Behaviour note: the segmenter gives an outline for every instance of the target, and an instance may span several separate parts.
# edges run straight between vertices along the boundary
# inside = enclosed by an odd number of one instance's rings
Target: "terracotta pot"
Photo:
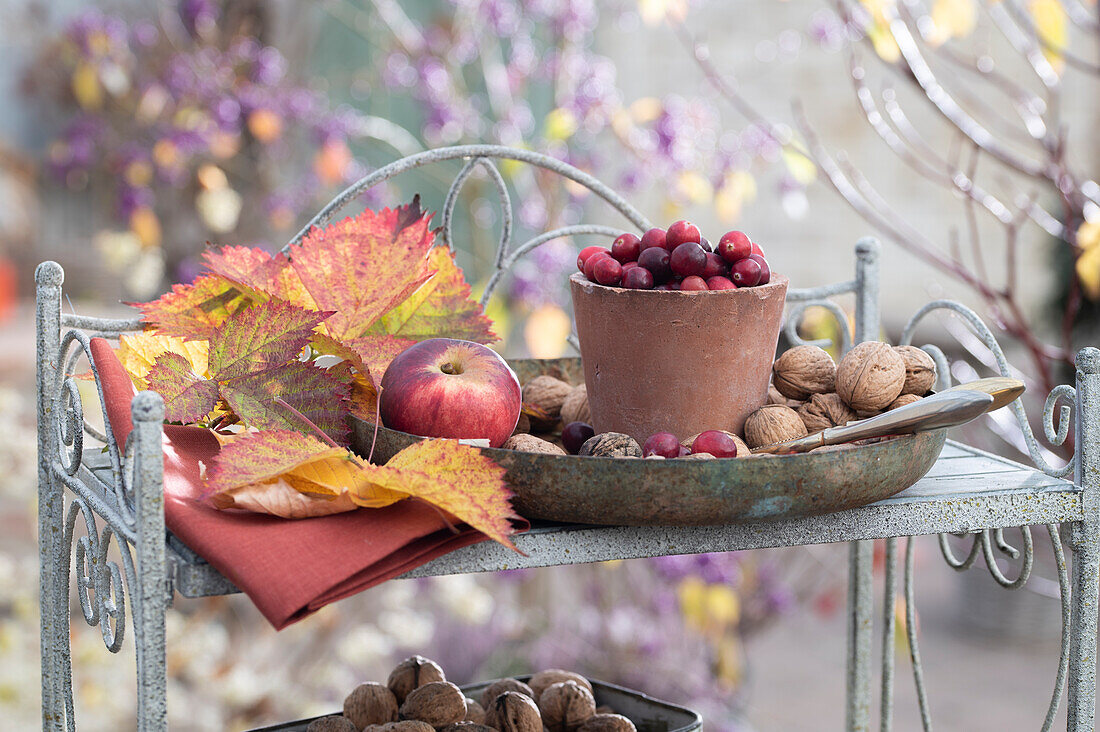
[[[569,279],[593,425],[597,432],[615,431],[629,434],[641,442],[657,431],[670,431],[682,439],[708,429],[722,429],[740,434],[747,415],[764,404],[780,328],[789,279],[775,274],[768,285],[724,291],[687,292],[626,289],[597,285],[576,272]]]

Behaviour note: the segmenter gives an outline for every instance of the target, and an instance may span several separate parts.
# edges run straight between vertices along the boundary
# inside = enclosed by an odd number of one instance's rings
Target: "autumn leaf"
[[[160,355],[145,376],[148,388],[160,394],[165,404],[165,420],[172,422],[195,423],[213,411],[216,405],[219,391],[217,383],[207,379],[195,372],[191,363],[184,357],[176,353],[167,352]]]
[[[207,250],[203,256],[207,268],[210,272],[242,286],[314,310],[320,309],[304,287],[285,254],[279,253],[273,256],[263,249],[238,246],[228,246],[218,250]]]
[[[288,511],[295,517],[306,517],[312,504],[294,502],[289,510],[287,497],[281,494],[287,485],[304,494],[338,499],[345,494],[358,506],[381,508],[409,497],[416,497],[451,515],[512,549],[510,518],[516,518],[509,502],[512,494],[505,481],[505,470],[475,448],[450,440],[421,441],[399,452],[384,466],[372,465],[343,448],[333,447],[312,436],[285,430],[271,430],[228,438],[213,464],[207,467],[205,497],[212,497],[216,506],[251,507],[265,512]],[[260,496],[265,489],[273,492],[272,496]]]
[[[350,430],[346,418],[352,386],[347,375],[338,365],[327,370],[303,361],[292,361],[278,367],[228,380],[219,384],[219,393],[229,407],[245,424],[258,429],[285,429],[306,431],[310,429],[295,412],[299,413],[337,442],[346,445]],[[295,410],[287,409],[281,402],[288,404]]]
[[[391,361],[402,352],[417,342],[388,335],[371,335],[360,338],[344,339],[345,345],[356,353],[358,358],[365,366],[376,391],[380,385],[382,376]]]
[[[198,278],[191,284],[178,284],[173,286],[172,290],[155,301],[139,304],[131,303],[141,310],[143,321],[160,335],[177,337],[187,340],[209,340],[220,325],[238,310],[251,304],[253,294],[238,284],[217,275],[205,275]]]
[[[511,533],[510,518],[517,518],[508,502],[512,494],[505,481],[505,470],[475,448],[452,440],[435,439],[417,442],[397,453],[383,466],[364,464],[363,468],[375,486],[409,494],[444,510],[507,547],[516,549],[508,537]],[[353,490],[351,497],[358,502],[359,498]]]
[[[384,333],[403,338],[419,341],[445,334],[449,338],[469,340],[484,344],[498,340],[492,329],[492,323],[484,314],[479,304],[471,299],[471,289],[454,260],[453,254],[447,247],[435,246],[428,254],[428,267],[436,272],[409,297],[393,308],[380,319],[379,324]]]
[[[161,335],[146,331],[120,334],[120,347],[116,350],[116,356],[139,390],[148,388],[145,377],[159,356],[165,353],[176,353],[185,358],[191,366],[191,370],[199,376],[205,376],[207,371],[208,345],[207,341],[186,341],[180,338]]]
[[[276,480],[270,483],[248,485],[232,491],[216,495],[211,500],[217,509],[237,509],[273,515],[288,519],[308,518],[352,511],[360,508],[351,499],[346,491],[338,496],[320,495],[300,492],[285,481]]]
[[[368,210],[358,217],[346,219],[323,229],[313,229],[300,244],[290,249],[291,266],[318,307],[336,312],[326,323],[325,331],[337,339],[359,337],[385,313],[408,297],[430,277],[427,256],[432,243],[426,216],[395,233],[399,212],[385,208],[377,214]]]
[[[214,379],[223,380],[274,367],[295,357],[310,341],[313,329],[333,313],[310,311],[281,300],[270,300],[257,306],[241,310],[217,329],[210,339],[209,368]]]

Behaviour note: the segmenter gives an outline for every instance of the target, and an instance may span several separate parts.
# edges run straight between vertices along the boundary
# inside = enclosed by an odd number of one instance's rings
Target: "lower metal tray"
[[[691,732],[702,729],[702,718],[698,713],[687,708],[667,702],[654,699],[640,692],[599,681],[591,680],[597,705],[605,705],[632,721],[640,732]],[[309,724],[317,717],[254,730],[251,732],[305,732]],[[468,697],[477,698],[492,680],[461,687]],[[527,681],[531,676],[517,676],[520,680]]]

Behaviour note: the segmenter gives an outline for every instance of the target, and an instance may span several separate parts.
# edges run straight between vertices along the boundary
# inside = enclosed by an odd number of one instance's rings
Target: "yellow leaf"
[[[512,532],[509,519],[515,517],[509,502],[512,493],[507,487],[504,470],[476,448],[461,444],[454,440],[435,439],[416,443],[400,451],[384,467],[361,463],[361,469],[375,488],[408,494],[440,508],[507,547],[516,549],[508,537]],[[360,497],[353,492],[351,498],[360,503]]]
[[[572,111],[565,108],[558,107],[548,113],[544,121],[544,136],[549,140],[565,140],[571,137],[577,130],[578,122]]]
[[[1044,43],[1044,54],[1055,70],[1060,72],[1064,67],[1064,60],[1060,52],[1066,48],[1067,42],[1067,16],[1060,0],[1030,0],[1027,7],[1035,26],[1036,33]]]
[[[542,359],[559,357],[565,352],[568,337],[572,331],[572,319],[556,304],[544,304],[536,309],[528,318],[524,330],[524,338],[532,357]]]
[[[175,353],[186,359],[197,376],[208,377],[208,341],[185,341],[177,337],[158,335],[149,332],[123,333],[120,337],[120,347],[115,351],[120,362],[139,389],[146,389],[145,377],[158,357],[165,353]]]
[[[363,468],[371,466],[357,458],[349,456],[343,448],[332,448],[304,462],[283,475],[293,487],[302,492],[338,496],[346,491],[357,505],[372,508],[384,507],[406,498],[408,493],[398,490],[390,490],[371,481],[368,473],[364,473]]]
[[[977,22],[977,8],[975,0],[935,0],[932,8],[931,17],[934,26],[934,30],[928,39],[931,44],[938,45],[952,38],[962,38],[971,34],[976,26]]]
[[[223,510],[231,508],[273,515],[288,519],[310,518],[355,510],[359,508],[350,498],[347,490],[336,496],[319,495],[306,493],[297,490],[289,481],[276,481],[269,483],[248,485],[236,490],[214,496],[212,501],[216,507]]]
[[[90,110],[100,108],[103,103],[103,89],[98,77],[98,72],[94,64],[87,62],[81,62],[76,66],[71,79],[71,90],[77,102],[82,108]]]

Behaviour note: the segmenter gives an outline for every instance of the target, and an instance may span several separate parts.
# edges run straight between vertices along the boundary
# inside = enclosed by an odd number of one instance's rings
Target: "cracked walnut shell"
[[[866,341],[855,346],[846,354],[837,368],[836,381],[836,391],[851,408],[858,412],[873,412],[885,408],[901,394],[906,378],[905,360],[890,345],[877,341]]]
[[[804,400],[814,393],[827,393],[834,390],[837,366],[827,352],[817,346],[801,345],[790,349],[781,355],[773,365],[773,383],[777,390],[789,399]]]
[[[404,719],[413,719],[423,721],[437,728],[463,720],[466,715],[465,696],[459,687],[452,683],[443,681],[425,684],[411,691],[400,708],[400,716]]]
[[[378,725],[398,721],[398,705],[395,695],[388,687],[379,683],[369,682],[358,685],[345,699],[343,705],[343,715],[355,725],[356,729],[360,730],[369,725]]]
[[[905,380],[901,393],[921,396],[927,393],[933,386],[937,377],[935,362],[930,355],[918,347],[907,345],[894,347],[894,351],[902,357],[905,365]]]
[[[857,418],[855,412],[835,393],[827,394],[813,394],[797,411],[810,435],[828,428],[845,424]]]
[[[387,683],[388,688],[392,691],[398,703],[403,703],[407,695],[416,688],[427,683],[445,681],[445,676],[440,666],[433,661],[418,655],[414,655],[401,662],[390,674]]]
[[[583,444],[577,454],[582,456],[609,457],[642,457],[642,449],[638,442],[628,435],[614,432],[606,432],[591,437]]]
[[[751,449],[805,436],[808,434],[806,427],[798,413],[790,407],[772,404],[763,406],[748,416],[744,425],[745,441]]]
[[[543,732],[543,721],[538,707],[532,699],[524,694],[516,692],[505,692],[498,696],[486,710],[485,725],[492,727],[501,732]]]

